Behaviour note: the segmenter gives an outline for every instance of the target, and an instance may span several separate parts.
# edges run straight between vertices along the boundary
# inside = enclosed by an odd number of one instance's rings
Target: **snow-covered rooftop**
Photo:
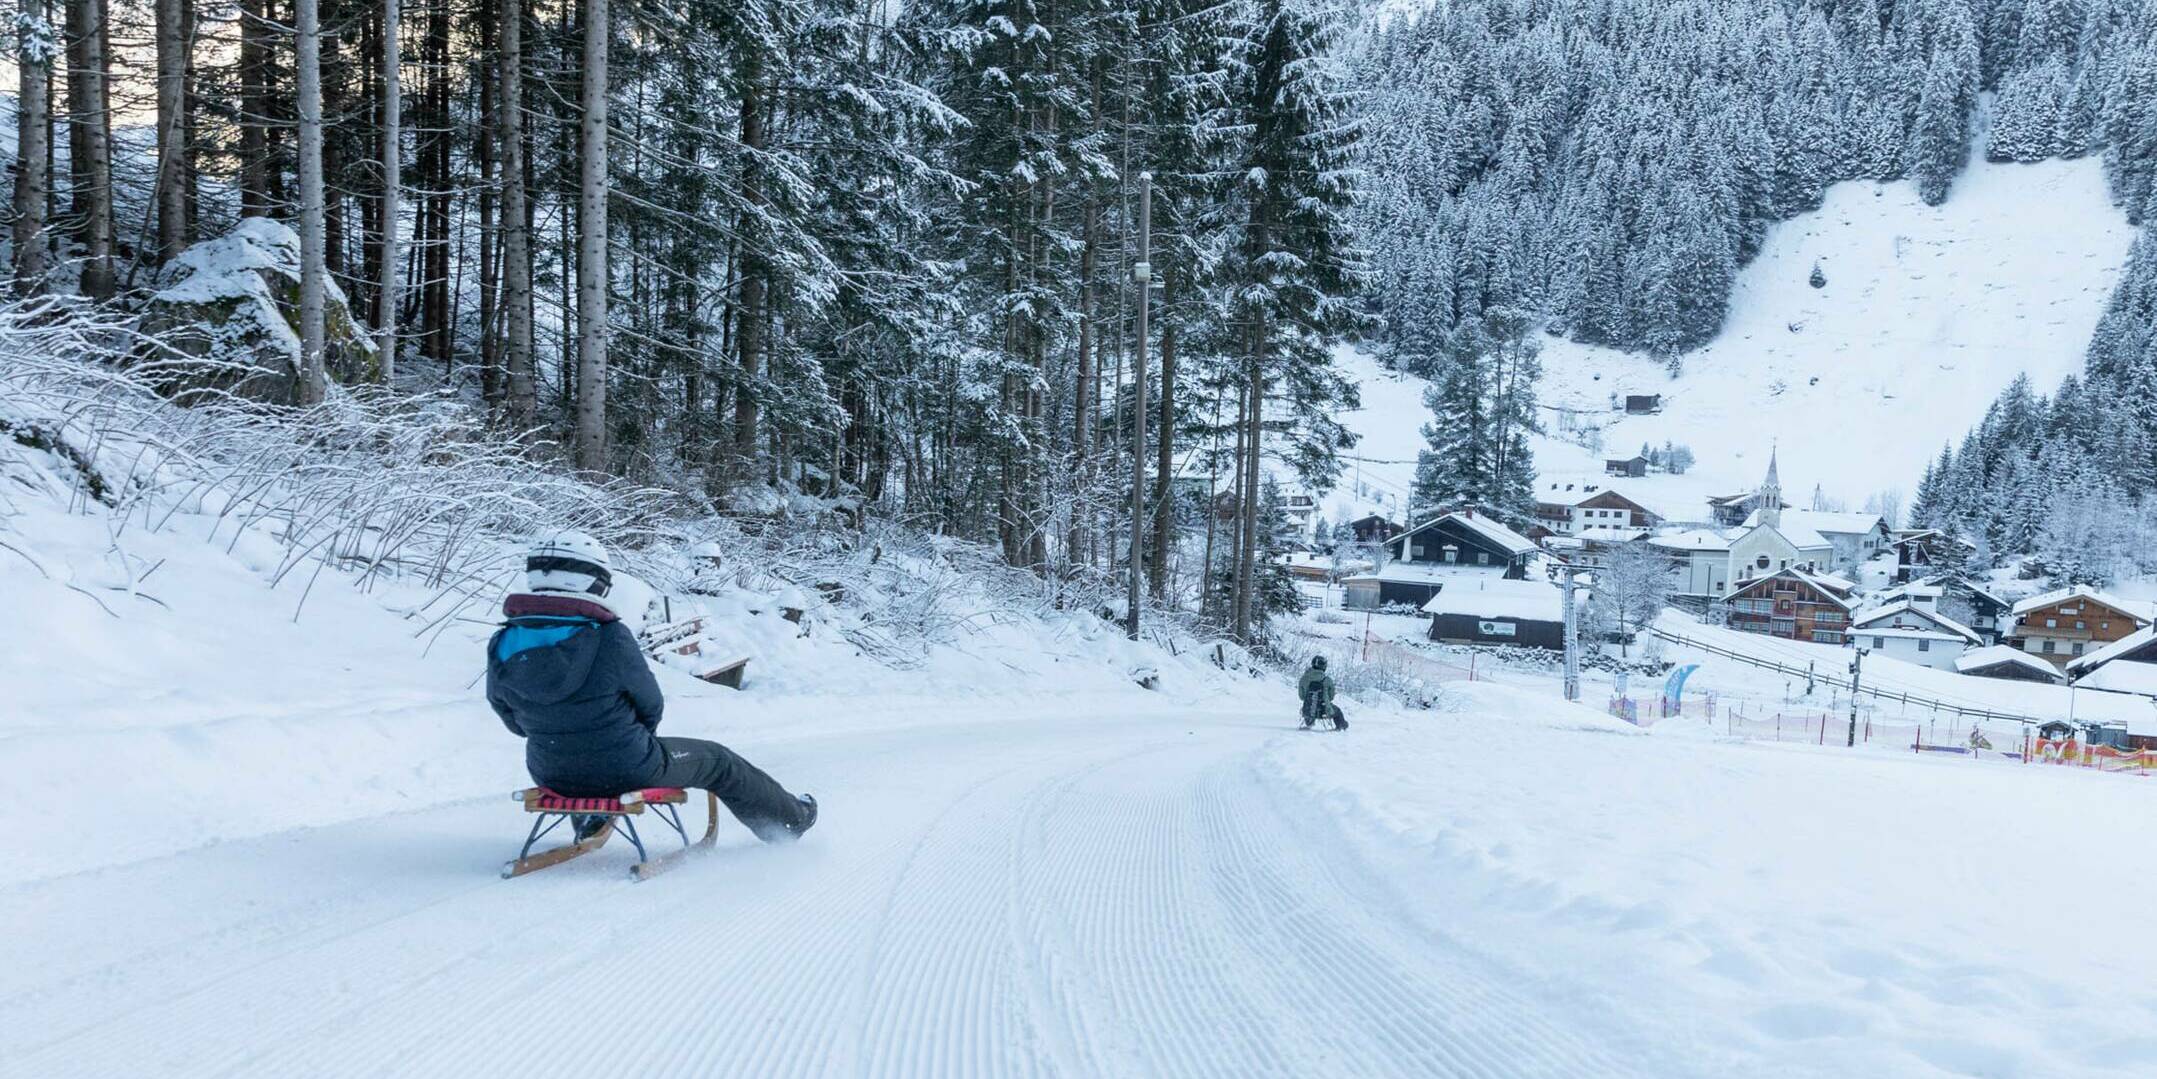
[[[1483,515],[1463,512],[1453,512],[1429,519],[1393,538],[1387,543],[1405,543],[1407,537],[1432,526],[1450,519],[1466,527],[1515,556],[1533,553],[1539,549],[1535,543],[1504,525]]]
[[[1787,508],[1780,511],[1780,528],[1787,537],[1793,529],[1810,531],[1824,535],[1859,535],[1873,531],[1881,524],[1880,515],[1871,513],[1819,511]],[[1760,524],[1761,511],[1756,510],[1743,522],[1747,527]]]
[[[1775,573],[1735,583],[1725,599],[1730,600],[1769,582],[1785,577],[1793,578],[1811,585],[1831,602],[1847,610],[1854,608],[1854,602],[1844,595],[1848,590],[1846,581],[1832,576],[1810,573],[1792,567]]]
[[[2121,661],[2106,664],[2076,679],[2074,683],[2077,687],[2157,697],[2157,664],[2132,661]]]
[[[1372,572],[1348,578],[1352,580],[1373,580],[1395,583],[1422,584],[1441,583],[1459,580],[1494,579],[1501,575],[1502,567],[1489,566],[1479,567],[1470,565],[1392,561]]]
[[[2071,660],[2065,668],[2071,672],[2093,671],[2111,663],[2121,655],[2147,644],[2157,635],[2157,626],[2146,626],[2097,650]]]
[[[1463,615],[1484,618],[1506,618],[1557,622],[1563,620],[1563,593],[1557,586],[1541,581],[1488,578],[1483,580],[1465,580],[1450,582],[1423,606],[1423,613]],[[1576,601],[1584,602],[1587,592],[1576,591]]]
[[[1982,637],[1958,621],[1931,609],[1919,607],[1907,600],[1856,616],[1851,623],[1853,631],[1861,630],[1874,635],[1895,635],[1887,633],[1887,627],[1869,628],[1874,623],[1903,614],[1933,624],[1937,629],[1936,636],[1959,637],[1973,644],[1982,643]]]
[[[1719,531],[1707,529],[1697,529],[1655,536],[1650,539],[1650,543],[1657,547],[1680,552],[1728,552],[1731,542],[1730,538]]]
[[[2053,606],[2078,597],[2127,613],[2144,624],[2150,621],[2148,604],[2130,601],[2101,590],[2085,587],[2070,587],[2050,591],[2031,596],[2016,603],[2012,609],[2014,615],[2019,616],[2044,607]]]
[[[1955,671],[1965,674],[2001,665],[2015,666],[2043,676],[2046,680],[2057,682],[2061,677],[2057,668],[2012,646],[2004,645],[1994,645],[1968,650],[1955,658]]]

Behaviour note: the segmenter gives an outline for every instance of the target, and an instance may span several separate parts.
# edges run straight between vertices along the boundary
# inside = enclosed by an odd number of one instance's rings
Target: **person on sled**
[[[1312,729],[1315,721],[1321,718],[1330,718],[1336,730],[1344,730],[1348,728],[1343,711],[1334,703],[1335,685],[1327,670],[1327,660],[1322,656],[1315,656],[1299,681],[1298,690],[1301,703],[1302,728]]]
[[[721,744],[699,739],[656,736],[664,708],[661,690],[633,633],[606,603],[613,583],[606,551],[596,540],[582,532],[562,531],[534,541],[526,556],[526,590],[506,597],[505,622],[488,643],[487,699],[508,730],[526,740],[526,764],[535,782],[571,797],[612,797],[643,788],[695,788],[712,792],[746,826],[765,842],[796,839],[815,823],[818,803],[808,794],[798,796]],[[605,829],[607,817],[586,817],[576,821],[579,840]]]

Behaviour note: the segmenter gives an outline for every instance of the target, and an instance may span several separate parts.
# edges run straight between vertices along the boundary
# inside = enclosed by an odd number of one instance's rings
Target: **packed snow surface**
[[[96,506],[11,487],[0,580],[18,615],[0,624],[0,748],[11,774],[0,825],[14,840],[0,895],[0,1076],[296,1074],[1708,1076],[2136,1075],[2157,1050],[2157,1003],[2131,932],[2157,879],[2129,842],[2157,784],[2078,770],[1723,741],[1708,724],[1671,720],[1645,732],[1523,686],[1447,681],[1429,712],[1351,698],[1348,734],[1295,732],[1292,688],[1130,642],[1097,618],[1001,622],[898,673],[752,602],[713,601],[718,631],[755,658],[741,693],[662,670],[668,733],[719,738],[825,805],[821,823],[798,845],[765,848],[725,821],[719,848],[652,882],[631,883],[622,844],[524,879],[497,879],[528,821],[504,793],[525,784],[518,744],[489,714],[476,684],[486,623],[452,623],[436,637],[395,612],[410,597],[362,593],[335,577],[269,587],[275,540],[250,532],[229,551],[183,514],[162,532],[116,531]],[[1158,691],[1131,684],[1139,660],[1158,669]]]

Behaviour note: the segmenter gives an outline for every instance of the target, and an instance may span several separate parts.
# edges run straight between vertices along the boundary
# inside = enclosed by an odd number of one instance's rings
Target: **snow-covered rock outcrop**
[[[143,318],[143,332],[201,364],[181,364],[174,391],[214,388],[270,400],[290,400],[299,364],[299,238],[290,227],[267,218],[249,217],[224,236],[196,243],[183,251],[163,273],[162,286],[148,301]],[[333,279],[326,283],[324,364],[332,381],[349,384],[379,380],[381,367],[376,346],[354,316],[347,298]]]

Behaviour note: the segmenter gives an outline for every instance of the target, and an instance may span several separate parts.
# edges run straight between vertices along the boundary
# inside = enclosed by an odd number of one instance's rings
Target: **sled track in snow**
[[[780,776],[812,771],[827,817],[801,846],[763,849],[740,838],[654,882],[633,886],[608,852],[514,882],[487,877],[517,822],[499,806],[474,804],[279,837],[0,892],[0,918],[81,904],[80,923],[97,924],[123,893],[152,910],[76,967],[24,992],[0,991],[0,1075],[219,1074],[551,1074],[945,1076],[1113,1075],[1604,1076],[1636,1074],[1640,1046],[1612,1051],[1611,1016],[1548,1013],[1508,970],[1420,922],[1310,805],[1290,804],[1252,773],[1257,747],[1277,730],[1237,716],[1154,716],[1088,723],[1007,721],[950,732],[893,731],[861,739],[838,762],[775,755]],[[220,876],[251,873],[292,890],[260,910],[156,912],[156,896],[217,894]],[[374,861],[308,875],[306,857],[351,859],[353,848],[379,842]],[[426,871],[399,878],[401,829],[428,853]]]

